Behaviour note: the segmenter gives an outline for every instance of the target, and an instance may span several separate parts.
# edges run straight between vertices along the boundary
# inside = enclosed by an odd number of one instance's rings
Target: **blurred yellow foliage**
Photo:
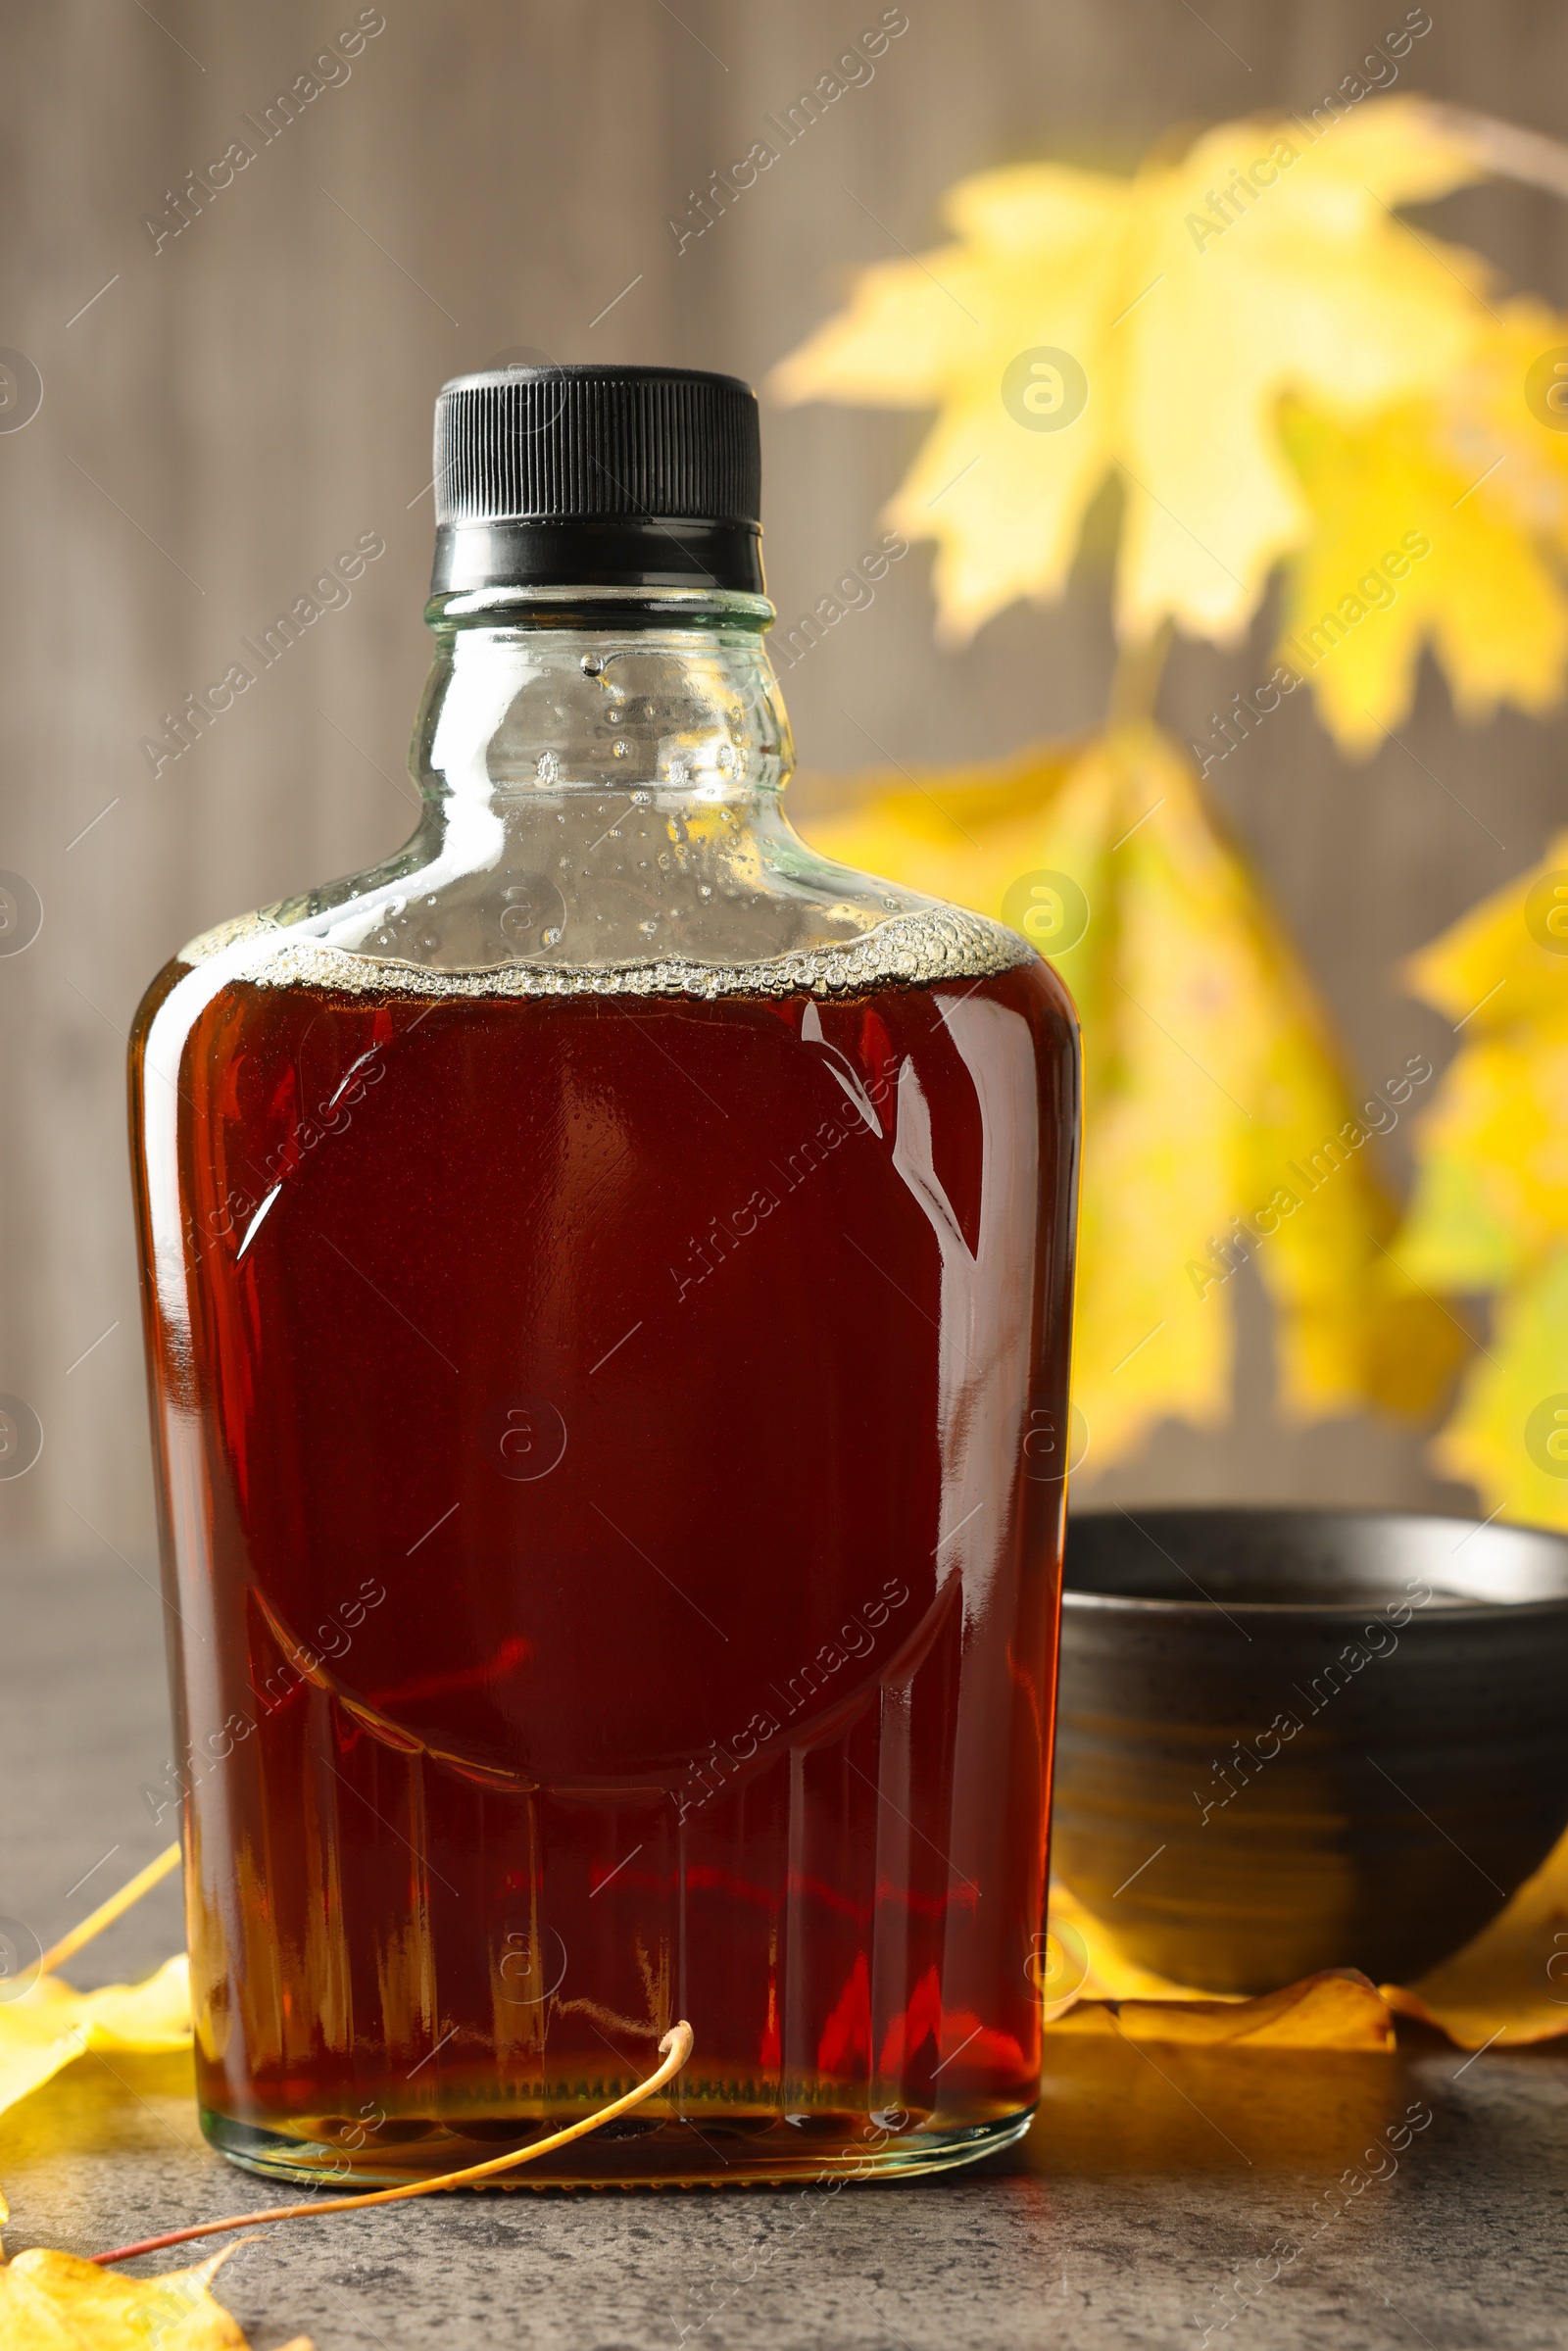
[[[1483,173],[1477,151],[1417,100],[1370,100],[1327,128],[1272,117],[1227,123],[1200,137],[1178,163],[1152,160],[1129,179],[1050,163],[1011,167],[959,182],[944,207],[957,242],[920,257],[863,270],[848,306],[777,370],[780,395],[939,408],[939,419],[888,514],[905,535],[938,540],[936,585],[944,632],[960,640],[1017,596],[1061,593],[1090,502],[1113,471],[1127,494],[1116,598],[1120,633],[1141,639],[1168,615],[1193,634],[1233,641],[1246,629],[1277,559],[1311,536],[1315,517],[1280,437],[1279,401],[1291,393],[1346,424],[1425,394],[1462,369],[1485,320],[1482,266],[1469,254],[1437,251],[1393,217],[1391,205],[1438,196]]]
[[[1397,1257],[1414,1280],[1454,1292],[1489,1292],[1497,1298],[1493,1336],[1467,1376],[1457,1409],[1434,1448],[1442,1468],[1478,1486],[1489,1507],[1539,1523],[1568,1526],[1568,831],[1554,838],[1542,864],[1475,908],[1407,965],[1410,987],[1453,1021],[1462,1044],[1417,1135],[1418,1181]]]
[[[1085,1043],[1085,1131],[1073,1391],[1097,1462],[1122,1454],[1166,1414],[1213,1426],[1231,1409],[1234,1270],[1251,1256],[1276,1306],[1280,1403],[1298,1418],[1348,1411],[1369,1401],[1418,1411],[1429,1408],[1455,1363],[1461,1334],[1446,1313],[1392,1275],[1381,1248],[1395,1220],[1367,1148],[1425,1081],[1409,1071],[1392,1073],[1392,1091],[1355,1105],[1306,980],[1234,849],[1216,834],[1187,759],[1154,727],[1136,724],[1077,747],[1033,747],[992,767],[869,779],[865,802],[811,833],[827,854],[1013,922],[1053,956],[1078,1004]]]
[[[1568,434],[1544,424],[1520,394],[1542,355],[1568,348],[1568,322],[1528,299],[1482,318],[1468,365],[1430,397],[1393,407],[1368,422],[1347,425],[1299,404],[1286,405],[1284,439],[1313,511],[1313,532],[1288,564],[1280,657],[1312,682],[1319,717],[1343,750],[1359,757],[1372,752],[1410,710],[1420,654],[1429,645],[1446,675],[1459,714],[1475,722],[1490,717],[1503,700],[1539,715],[1560,699],[1568,654],[1568,610],[1559,560],[1568,542]]]
[[[1423,651],[1434,654],[1464,718],[1553,707],[1568,680],[1568,320],[1533,297],[1503,299],[1479,257],[1405,225],[1393,212],[1501,171],[1564,191],[1564,153],[1533,133],[1415,98],[1373,97],[1310,119],[1259,115],[1155,150],[1130,178],[1047,162],[983,172],[949,192],[950,245],[859,273],[845,307],[776,371],[781,396],[935,408],[936,421],[887,514],[907,537],[935,539],[940,629],[959,641],[1015,598],[1061,595],[1094,499],[1112,478],[1121,490],[1114,622],[1136,661],[1166,621],[1217,642],[1237,642],[1283,565],[1278,661],[1310,685],[1319,718],[1344,752],[1367,756],[1408,713]],[[1390,1211],[1363,1148],[1389,1098],[1354,1111],[1306,982],[1174,749],[1148,728],[1121,728],[1075,753],[1036,750],[986,773],[923,776],[914,795],[874,779],[874,801],[830,836],[842,855],[1024,923],[1065,918],[1054,883],[1035,906],[1007,903],[1011,878],[1056,868],[1094,908],[1084,938],[1057,955],[1084,1019],[1088,1096],[1077,1391],[1102,1460],[1126,1450],[1162,1412],[1214,1422],[1230,1393],[1230,1315],[1213,1292],[1241,1251],[1253,1254],[1278,1310],[1281,1399],[1294,1412],[1334,1412],[1364,1398],[1428,1408],[1466,1342],[1431,1292],[1495,1291],[1498,1323],[1438,1450],[1442,1465],[1516,1514],[1568,1523],[1568,1020],[1563,962],[1524,920],[1546,870],[1492,903],[1417,961],[1417,987],[1463,1027],[1464,1048],[1425,1127],[1419,1196],[1403,1242],[1388,1256]],[[1334,1163],[1332,1181],[1285,1175]]]
[[[40,2086],[65,2066],[88,2051],[168,2052],[187,2050],[192,2044],[188,1967],[182,1952],[138,1986],[112,1986],[80,1993],[56,1975],[47,1973],[0,2006],[0,2112]]]

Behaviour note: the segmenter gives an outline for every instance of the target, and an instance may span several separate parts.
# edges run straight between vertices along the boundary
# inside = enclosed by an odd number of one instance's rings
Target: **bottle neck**
[[[773,611],[764,599],[707,591],[503,590],[436,598],[427,612],[437,650],[419,714],[411,765],[426,800],[453,819],[461,808],[491,811],[505,825],[564,797],[653,796],[704,806],[734,805],[780,793],[794,764],[789,726],[762,636]]]
[[[732,962],[785,951],[816,931],[816,895],[787,878],[808,860],[778,803],[794,761],[789,727],[762,637],[772,610],[763,599],[694,590],[532,592],[511,589],[437,598],[428,612],[437,647],[410,759],[424,802],[417,831],[387,865],[329,894],[342,909],[327,935],[356,952],[452,969],[528,960],[562,969],[710,956]],[[848,910],[826,935],[862,926]]]
[[[818,857],[794,833],[780,803],[794,760],[789,725],[762,637],[772,610],[763,598],[702,590],[543,592],[490,589],[436,598],[428,612],[437,647],[410,759],[423,802],[415,833],[381,863],[273,906],[240,934],[239,955],[289,952],[293,977],[310,970],[321,986],[362,987],[375,963],[416,967],[433,987],[500,994],[829,991],[869,979],[999,968],[993,927]],[[859,953],[885,927],[892,931],[883,960]],[[197,961],[220,953],[218,933],[191,948]]]

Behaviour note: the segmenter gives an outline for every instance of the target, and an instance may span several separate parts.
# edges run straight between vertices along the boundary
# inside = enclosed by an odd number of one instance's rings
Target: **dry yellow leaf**
[[[1231,1409],[1234,1273],[1250,1257],[1275,1302],[1280,1399],[1288,1413],[1316,1417],[1374,1401],[1420,1411],[1450,1372],[1463,1340],[1439,1308],[1392,1280],[1380,1249],[1394,1214],[1371,1167],[1373,1133],[1393,1128],[1432,1068],[1419,1059],[1357,1104],[1303,977],[1238,852],[1215,831],[1190,763],[1156,728],[1131,725],[1077,748],[1038,747],[989,768],[872,779],[865,800],[812,833],[829,855],[1015,923],[1051,955],[1075,997],[1085,1036],[1085,1128],[1073,1390],[1097,1467],[1124,1454],[1164,1415],[1216,1426]]]
[[[1016,597],[1061,593],[1091,501],[1112,472],[1126,493],[1116,610],[1123,636],[1145,638],[1168,615],[1192,633],[1229,642],[1245,630],[1276,559],[1309,537],[1313,514],[1282,445],[1276,411],[1288,393],[1346,422],[1427,394],[1464,367],[1484,317],[1474,257],[1437,252],[1392,217],[1391,205],[1435,197],[1483,173],[1469,140],[1416,100],[1371,99],[1329,126],[1277,117],[1231,122],[1204,134],[1179,162],[1152,160],[1131,179],[1052,164],[1014,166],[960,182],[945,204],[956,244],[861,273],[849,305],[777,370],[781,396],[940,408],[939,419],[888,514],[905,535],[938,540],[936,582],[944,632],[960,639]]]
[[[1411,1988],[1382,1986],[1391,2007],[1438,2026],[1462,2048],[1477,2049],[1494,2041],[1500,2049],[1528,2045],[1568,2034],[1568,1840],[1565,1837],[1533,1878],[1517,1891],[1501,1915],[1457,1955],[1431,1971]]]
[[[1412,1279],[1436,1288],[1495,1294],[1494,1332],[1467,1375],[1455,1410],[1433,1446],[1438,1467],[1478,1487],[1489,1509],[1536,1523],[1568,1527],[1568,832],[1552,841],[1541,865],[1485,901],[1405,966],[1409,986],[1452,1019],[1462,1043],[1416,1136],[1417,1182],[1396,1255]]]
[[[24,2252],[11,2263],[0,2257],[0,2342],[6,2351],[147,2351],[151,2343],[161,2351],[247,2351],[246,2338],[234,2319],[209,2293],[211,2278],[236,2248],[231,2246],[195,2268],[151,2277],[123,2278],[76,2256],[38,2247]],[[299,2336],[283,2351],[314,2351],[309,2338]],[[10,2218],[4,2197],[0,2195],[0,2225]]]
[[[1194,1995],[1160,2000],[1141,1998],[1082,2001],[1057,2021],[1057,2029],[1076,2033],[1114,2033],[1127,2040],[1184,2043],[1267,2050],[1380,2051],[1394,2045],[1395,2033],[1389,2006],[1369,1981],[1350,1971],[1325,1971],[1269,1994],[1233,2005]]]
[[[1521,391],[1544,357],[1568,348],[1568,322],[1527,299],[1482,320],[1468,365],[1434,396],[1392,408],[1369,421],[1345,422],[1293,403],[1282,416],[1285,440],[1313,511],[1313,532],[1288,565],[1280,657],[1311,683],[1320,718],[1345,752],[1366,756],[1408,714],[1421,651],[1429,644],[1447,677],[1459,714],[1479,723],[1505,701],[1539,714],[1560,698],[1568,656],[1568,609],[1558,558],[1568,532],[1568,437],[1539,396],[1533,405]]]
[[[1433,1463],[1444,1473],[1474,1485],[1493,1512],[1538,1526],[1568,1527],[1568,1242],[1500,1296],[1487,1347],[1466,1377],[1454,1410],[1432,1445]]]
[[[1420,1183],[1403,1251],[1415,1277],[1453,1291],[1493,1290],[1548,1258],[1568,1235],[1568,1006],[1552,1020],[1494,1035],[1479,1034],[1454,1060],[1422,1134]]]
[[[1050,1925],[1065,1951],[1081,1953],[1085,1970],[1074,2003],[1049,2022],[1074,2034],[1118,2032],[1127,2039],[1288,2049],[1380,2050],[1392,2045],[1394,2031],[1389,2005],[1369,1980],[1352,1969],[1328,1970],[1258,1997],[1199,1992],[1145,1968],[1123,1954],[1110,1931],[1083,1906],[1067,1886],[1057,1880],[1051,1887]]]
[[[1051,1927],[1064,1947],[1082,1954],[1085,1969],[1074,2006],[1052,2020],[1053,2029],[1094,2033],[1119,2029],[1127,2037],[1282,2048],[1378,2049],[1389,2045],[1395,2013],[1435,2026],[1460,2048],[1522,2047],[1568,2034],[1568,1840],[1566,1836],[1535,1876],[1516,1892],[1503,1912],[1460,1952],[1410,1986],[1379,1985],[1348,1969],[1326,1972],[1258,1998],[1201,1993],[1155,1975],[1121,1953],[1113,1934],[1059,1881],[1051,1889]]]
[[[191,2047],[188,1963],[183,1953],[170,1960],[152,1977],[136,1986],[113,1986],[86,1993],[77,1992],[56,1975],[43,1975],[22,1994],[0,2003],[0,2113],[46,2082],[66,2065],[89,2050],[152,2053],[176,2052]]]
[[[1531,1032],[1568,1010],[1568,831],[1562,831],[1548,845],[1540,864],[1470,908],[1441,937],[1407,960],[1403,973],[1412,993],[1435,1005],[1468,1038]]]

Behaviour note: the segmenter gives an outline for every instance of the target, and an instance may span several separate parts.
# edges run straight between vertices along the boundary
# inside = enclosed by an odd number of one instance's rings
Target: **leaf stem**
[[[39,1963],[39,1975],[51,1974],[69,1957],[112,1924],[148,1891],[180,1864],[182,1850],[178,1839],[45,1951]]]
[[[633,2090],[574,2124],[520,2150],[429,2180],[362,2194],[314,2200],[187,2227],[89,2258],[99,2266],[106,2266],[208,2235],[297,2218],[314,2217],[416,2197],[490,2178],[537,2159],[592,2131],[655,2095],[688,2062],[695,2041],[691,2026],[682,2020],[660,2041],[661,2067]]]
[[[1568,146],[1544,134],[1463,107],[1428,101],[1424,110],[1442,131],[1468,142],[1487,171],[1494,175],[1507,177],[1568,199]]]

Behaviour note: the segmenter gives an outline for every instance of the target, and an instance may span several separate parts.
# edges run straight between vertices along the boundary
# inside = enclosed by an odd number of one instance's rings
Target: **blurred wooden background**
[[[36,944],[0,961],[0,1390],[26,1397],[47,1430],[38,1467],[0,1488],[0,1532],[80,1553],[103,1541],[145,1563],[153,1535],[122,1110],[123,1035],[141,988],[197,928],[384,853],[409,826],[405,751],[425,665],[430,401],[441,380],[508,349],[714,367],[759,379],[825,313],[850,267],[934,241],[942,189],[977,168],[1047,153],[1122,170],[1169,124],[1312,101],[1405,13],[1395,0],[906,0],[910,27],[710,233],[679,254],[665,221],[881,12],[847,0],[380,0],[384,27],[189,225],[156,252],[141,218],[215,158],[359,11],[300,0],[15,0],[0,33],[0,346],[25,354],[44,383],[39,414],[0,439],[5,617],[0,735],[0,867],[24,874],[46,909]],[[1215,777],[1371,1080],[1419,1048],[1446,1056],[1446,1026],[1397,992],[1394,961],[1535,857],[1564,811],[1564,728],[1510,720],[1467,734],[1429,676],[1408,740],[1358,770],[1339,764],[1300,699]],[[1110,656],[1102,582],[1086,566],[1062,612],[1009,612],[962,655],[934,654],[923,549],[796,669],[788,692],[808,779],[795,796],[803,821],[878,757],[962,759],[1091,722],[1102,711]],[[1354,1422],[1294,1433],[1273,1423],[1266,1318],[1249,1301],[1235,1428],[1204,1440],[1171,1427],[1109,1483],[1117,1496],[1465,1497],[1425,1478],[1417,1437]],[[924,420],[907,415],[770,407],[764,414],[768,577],[787,623],[866,548]],[[1409,54],[1401,82],[1568,135],[1568,20],[1544,0],[1432,0],[1433,29]],[[153,779],[137,744],[364,530],[388,552],[195,748]],[[1424,217],[1485,250],[1509,277],[1568,302],[1568,207],[1500,187],[1453,199]],[[1162,712],[1184,734],[1257,671],[1263,632],[1235,659],[1179,649]]]

